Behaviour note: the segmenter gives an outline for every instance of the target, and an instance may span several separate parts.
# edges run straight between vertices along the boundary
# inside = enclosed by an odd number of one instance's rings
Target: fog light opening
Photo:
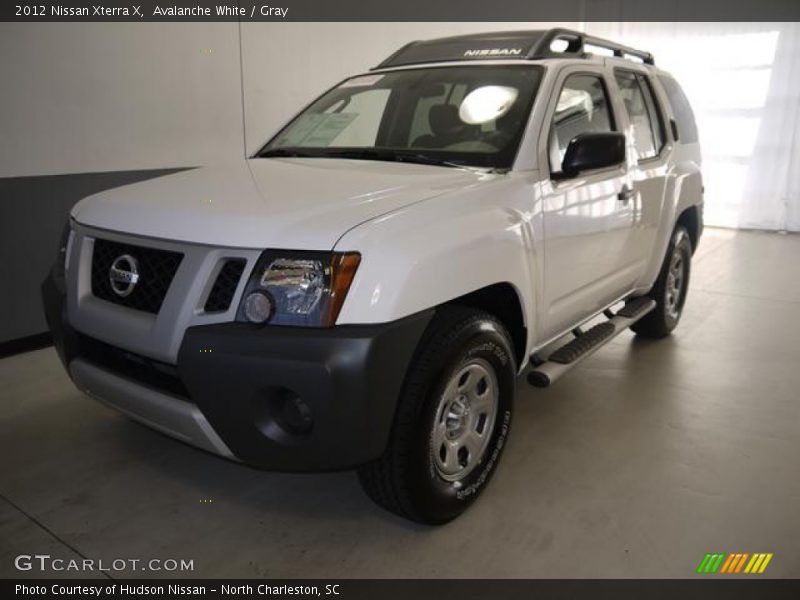
[[[293,434],[306,434],[310,432],[313,426],[313,415],[310,406],[297,395],[290,393],[283,399],[280,416],[280,423],[284,429]]]
[[[277,386],[270,386],[260,391],[253,397],[252,412],[253,424],[266,437],[276,442],[289,445],[303,443],[311,434],[315,424],[314,413],[312,405],[302,399],[299,394],[288,388]]]

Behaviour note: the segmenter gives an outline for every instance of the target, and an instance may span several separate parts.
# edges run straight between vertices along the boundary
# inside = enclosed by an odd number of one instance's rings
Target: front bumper
[[[63,281],[53,272],[42,285],[45,312],[57,352],[76,385],[90,395],[152,427],[198,447],[265,469],[284,471],[319,471],[349,468],[377,458],[386,447],[404,377],[416,347],[434,312],[430,310],[387,324],[342,326],[326,329],[279,327],[255,327],[237,322],[188,327],[185,332],[175,365],[168,365],[92,339],[73,329],[66,316]],[[281,405],[298,396],[310,410],[313,424],[308,432],[292,431],[281,418]]]

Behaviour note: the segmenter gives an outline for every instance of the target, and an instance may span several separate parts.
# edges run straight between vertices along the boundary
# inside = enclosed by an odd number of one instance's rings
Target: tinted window
[[[679,141],[683,143],[694,143],[698,141],[698,135],[694,115],[688,100],[679,84],[671,77],[664,75],[659,75],[658,77],[666,92],[674,113],[679,135]]]
[[[576,74],[567,78],[559,95],[550,134],[550,163],[552,172],[560,172],[563,158],[570,141],[579,134],[590,132],[609,132],[614,131],[613,118],[610,111],[607,94],[601,76],[582,74]]]
[[[660,119],[649,84],[644,76],[630,71],[616,70],[615,76],[625,108],[632,126],[635,146],[640,160],[656,157],[663,146],[663,131]]]
[[[666,127],[663,112],[655,95],[650,79],[644,75],[638,74],[637,76],[644,94],[645,100],[651,120],[656,149],[659,154],[666,141]]]

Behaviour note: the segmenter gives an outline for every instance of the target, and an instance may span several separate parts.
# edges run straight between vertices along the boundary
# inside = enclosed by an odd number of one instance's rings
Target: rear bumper
[[[203,449],[265,469],[285,471],[325,471],[352,467],[379,457],[387,445],[401,386],[415,349],[434,311],[427,311],[392,323],[315,329],[280,327],[253,327],[239,322],[189,327],[184,334],[176,365],[167,365],[88,338],[70,327],[64,308],[63,282],[51,274],[42,286],[45,311],[58,353],[75,384],[88,394],[154,428]],[[282,406],[299,397],[311,413],[311,428],[300,432],[287,425]]]

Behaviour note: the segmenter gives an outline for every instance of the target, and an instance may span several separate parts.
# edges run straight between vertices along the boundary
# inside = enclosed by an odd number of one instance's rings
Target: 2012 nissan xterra
[[[410,43],[367,73],[348,78],[310,104],[249,159],[194,169],[96,194],[74,206],[57,262],[43,287],[47,318],[60,356],[75,384],[89,395],[158,430],[206,450],[264,469],[306,471],[356,468],[366,493],[383,507],[416,521],[441,524],[457,516],[477,498],[495,471],[510,432],[517,378],[524,373],[534,386],[546,386],[628,327],[641,336],[662,338],[678,324],[686,298],[691,258],[702,231],[703,189],[697,133],[691,109],[676,80],[656,67],[651,54],[566,29],[462,36]]]

